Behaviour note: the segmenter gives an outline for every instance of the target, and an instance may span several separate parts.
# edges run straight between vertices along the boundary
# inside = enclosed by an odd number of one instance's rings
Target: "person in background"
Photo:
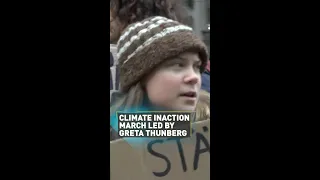
[[[186,9],[181,0],[110,0],[110,44],[116,44],[122,32],[128,25],[136,22],[141,21],[146,18],[153,16],[162,16],[179,22],[190,26],[189,22],[187,9]]]
[[[131,24],[141,21],[146,18],[153,16],[162,16],[179,22],[185,25],[191,26],[191,24],[187,9],[183,4],[183,0],[110,0],[110,44],[117,44],[121,34],[126,27]],[[210,93],[210,67],[205,69],[205,73],[202,74],[202,81],[201,88]]]
[[[120,95],[111,105],[109,114],[114,115],[116,111],[123,111],[135,109],[138,111],[141,107],[146,107],[150,110],[194,111],[196,111],[196,121],[200,121],[210,119],[210,94],[201,89],[201,74],[205,71],[208,60],[208,53],[206,45],[193,32],[191,28],[176,21],[159,16],[155,16],[130,25],[123,31],[117,46],[117,53],[120,71]],[[110,129],[111,136],[114,140],[117,138]]]
[[[206,91],[210,93],[210,61],[208,61],[208,63],[206,67],[205,71],[202,75],[202,83],[201,88]]]

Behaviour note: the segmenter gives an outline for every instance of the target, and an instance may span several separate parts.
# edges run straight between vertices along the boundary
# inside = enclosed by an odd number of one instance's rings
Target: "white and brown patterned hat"
[[[129,25],[122,34],[117,45],[118,50],[117,55],[120,68],[120,88],[122,92],[126,92],[131,86],[135,84],[162,62],[170,58],[177,56],[182,53],[188,51],[199,52],[199,56],[202,62],[201,72],[203,72],[206,66],[208,58],[208,53],[207,48],[203,41],[194,34],[192,28],[179,23],[179,22],[163,17],[157,16],[155,17],[151,17],[139,22]]]

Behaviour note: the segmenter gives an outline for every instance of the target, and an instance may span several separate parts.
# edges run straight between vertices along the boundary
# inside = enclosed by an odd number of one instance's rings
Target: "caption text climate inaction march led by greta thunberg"
[[[190,137],[190,120],[192,116],[190,112],[184,113],[186,112],[173,113],[167,112],[165,113],[161,112],[133,113],[125,113],[117,112],[118,122],[118,129],[119,129],[118,133],[120,137]]]
[[[119,120],[122,121],[190,121],[190,116],[187,114],[120,114],[119,116]]]

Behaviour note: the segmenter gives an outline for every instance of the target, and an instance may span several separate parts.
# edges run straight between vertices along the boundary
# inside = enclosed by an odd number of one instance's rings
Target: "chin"
[[[189,106],[183,105],[185,106],[182,106],[174,108],[175,111],[195,111],[196,107],[194,106]]]

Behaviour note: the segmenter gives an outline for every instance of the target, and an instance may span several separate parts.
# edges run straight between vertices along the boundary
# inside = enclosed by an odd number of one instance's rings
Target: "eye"
[[[174,63],[173,66],[174,67],[176,67],[180,68],[184,67],[184,64],[180,62],[176,62],[178,63]]]
[[[201,68],[201,64],[195,64],[194,67],[197,71],[200,71]]]

